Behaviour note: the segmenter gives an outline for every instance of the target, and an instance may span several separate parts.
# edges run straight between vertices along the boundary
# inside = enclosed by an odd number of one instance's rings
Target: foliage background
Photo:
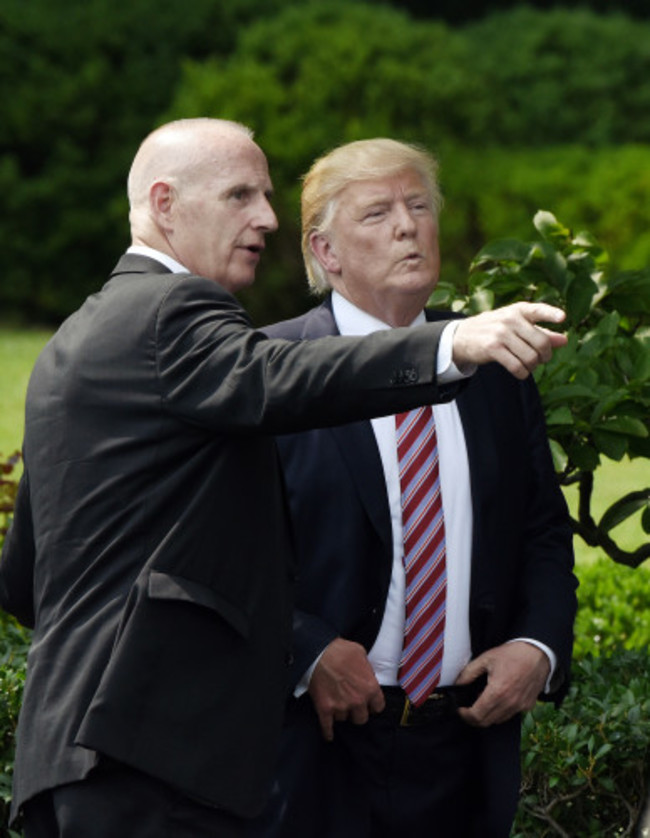
[[[281,225],[262,264],[256,288],[244,301],[258,324],[297,313],[308,305],[297,239],[299,178],[315,157],[337,142],[383,134],[423,143],[439,155],[447,204],[442,227],[443,276],[462,286],[470,259],[486,241],[501,235],[527,236],[533,212],[545,207],[576,229],[587,228],[605,243],[620,268],[650,262],[650,28],[642,0],[621,6],[604,0],[576,9],[539,1],[537,9],[497,0],[459,4],[391,3],[330,0],[265,0],[262,15],[258,0],[193,0],[191,14],[147,0],[118,4],[103,0],[2,0],[0,7],[0,95],[4,104],[0,130],[0,181],[6,206],[0,231],[0,311],[5,319],[11,315],[55,324],[101,283],[128,242],[124,178],[142,136],[165,119],[203,114],[225,116],[250,122],[270,159]]]

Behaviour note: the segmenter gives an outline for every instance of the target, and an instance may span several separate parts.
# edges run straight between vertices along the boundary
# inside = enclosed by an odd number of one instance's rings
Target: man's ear
[[[174,206],[174,190],[172,185],[164,181],[157,181],[151,186],[149,194],[150,211],[157,224],[163,229],[168,230],[172,228],[172,214]]]
[[[310,236],[309,241],[311,249],[318,261],[326,272],[333,274],[338,274],[342,271],[335,248],[327,235],[313,231]]]

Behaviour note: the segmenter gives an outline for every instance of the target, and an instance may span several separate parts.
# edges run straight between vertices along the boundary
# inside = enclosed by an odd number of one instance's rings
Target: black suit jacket
[[[554,473],[537,389],[531,379],[521,383],[495,363],[480,368],[456,398],[468,450],[474,523],[469,612],[473,656],[515,637],[528,637],[545,643],[558,655],[557,691],[551,696],[558,701],[567,691],[576,604],[571,532],[566,507]],[[299,566],[294,632],[294,685],[327,644],[339,635],[371,647],[381,624],[392,568],[392,541],[388,504],[381,462],[370,422],[365,421],[283,437],[278,441],[291,508]],[[494,786],[493,800],[502,799],[504,810],[516,805],[519,727],[518,722],[485,731],[485,784]],[[265,328],[268,335],[303,341],[338,333],[329,301],[301,317]],[[428,319],[440,320],[441,313],[428,312]]]
[[[27,394],[23,478],[0,564],[0,605],[34,628],[18,734],[13,809],[39,791],[81,778],[96,764],[98,751],[130,764],[194,796],[241,815],[252,815],[263,807],[279,733],[286,686],[293,565],[284,494],[273,435],[401,409],[439,398],[434,371],[439,326],[368,341],[336,339],[302,344],[273,341],[254,331],[238,302],[213,281],[187,274],[172,274],[155,261],[126,254],[107,284],[62,325],[36,362]]]

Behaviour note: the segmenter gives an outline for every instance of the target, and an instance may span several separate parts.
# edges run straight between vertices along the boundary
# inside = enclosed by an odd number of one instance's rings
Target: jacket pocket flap
[[[170,600],[188,602],[215,611],[243,637],[249,637],[249,621],[244,612],[237,606],[227,600],[211,588],[192,580],[159,571],[151,571],[149,578],[148,594],[151,599],[162,600]]]

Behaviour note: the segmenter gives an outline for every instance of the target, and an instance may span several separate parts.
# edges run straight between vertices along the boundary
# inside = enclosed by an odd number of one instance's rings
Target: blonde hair
[[[425,148],[384,137],[352,142],[338,147],[318,159],[304,177],[301,200],[302,251],[310,288],[315,293],[321,295],[330,289],[329,277],[312,250],[310,240],[313,233],[326,233],[329,229],[335,214],[338,197],[345,187],[355,182],[390,176],[406,169],[416,171],[422,178],[437,216],[441,208],[442,198],[438,181],[438,162]]]

